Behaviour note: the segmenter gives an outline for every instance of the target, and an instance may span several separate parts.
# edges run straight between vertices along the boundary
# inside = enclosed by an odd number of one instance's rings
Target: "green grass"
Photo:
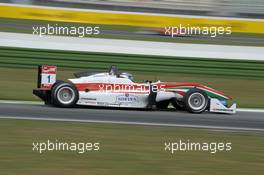
[[[238,108],[239,107],[264,108],[264,92],[263,94],[264,81],[261,79],[235,78],[231,77],[226,77],[207,75],[183,74],[177,73],[173,74],[163,73],[134,72],[136,81],[151,80],[157,80],[177,82],[194,82],[203,84],[221,91],[233,97],[238,104]],[[17,100],[38,100],[38,98],[32,95],[32,89],[36,88],[37,78],[37,68],[33,69],[13,68],[0,68],[0,99]],[[65,80],[68,78],[73,78],[73,73],[77,71],[86,70],[84,69],[67,69],[59,67],[58,71],[58,75],[57,79]],[[106,71],[108,67],[105,67],[105,71]]]
[[[239,107],[243,107],[264,108],[264,95],[263,91],[264,83],[264,61],[230,60],[194,58],[149,56],[120,54],[109,54],[85,52],[45,50],[35,49],[24,49],[0,47],[0,99],[25,100],[38,100],[32,94],[32,89],[36,87],[37,65],[47,64],[52,65],[57,65],[59,69],[58,79],[63,79],[72,78],[74,72],[88,70],[107,71],[110,65],[117,65],[121,71],[128,71],[134,73],[138,82],[146,79],[151,80],[158,80],[176,82],[194,82],[203,84],[224,92],[228,95],[233,96]]]
[[[216,131],[193,129],[186,129],[159,127],[136,126],[105,124],[94,124],[62,122],[32,121],[5,120],[1,118],[0,127],[0,156],[1,154],[0,164],[1,174],[10,175],[33,175],[37,174],[42,175],[46,174],[53,175],[87,175],[91,174],[102,175],[133,175],[137,174],[148,175],[174,174],[189,175],[237,175],[250,174],[259,175],[263,174],[264,151],[263,150],[264,144],[263,133],[229,133]],[[52,141],[58,140],[62,142],[100,142],[100,152],[88,152],[84,154],[79,154],[75,152],[45,152],[41,154],[32,151],[32,142],[46,142],[48,139]],[[214,154],[207,152],[198,151],[180,152],[173,154],[164,151],[164,142],[178,142],[178,140],[196,142],[232,142],[232,150],[228,152],[218,152]]]
[[[51,50],[29,49],[14,48],[0,47],[0,67],[29,68],[34,68],[38,65],[45,64],[51,64],[67,68],[92,69],[104,69],[110,65],[115,64],[123,70],[132,71],[156,73],[176,73],[210,75],[257,78],[264,78],[264,61],[232,60],[211,59],[197,58],[174,57],[164,56],[154,56],[136,55],[122,54],[98,53],[70,51],[57,51]]]

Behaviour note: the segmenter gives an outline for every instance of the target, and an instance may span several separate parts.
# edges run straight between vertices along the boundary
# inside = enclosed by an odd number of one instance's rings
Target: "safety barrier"
[[[263,20],[237,19],[204,17],[188,16],[167,15],[157,14],[140,13],[118,12],[101,11],[85,10],[81,10],[62,8],[50,8],[46,7],[26,6],[17,6],[4,4],[0,4],[0,17],[5,18],[27,19],[36,20],[58,21],[97,24],[120,25],[134,26],[153,27],[178,26],[180,23],[184,26],[207,27],[214,26],[232,27],[232,32],[256,33],[263,34],[264,22]]]

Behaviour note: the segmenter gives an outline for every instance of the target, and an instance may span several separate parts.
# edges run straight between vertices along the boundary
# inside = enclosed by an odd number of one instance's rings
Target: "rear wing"
[[[50,90],[52,86],[56,81],[57,66],[44,65],[40,65],[39,67],[38,65],[38,77],[37,88],[45,90]]]

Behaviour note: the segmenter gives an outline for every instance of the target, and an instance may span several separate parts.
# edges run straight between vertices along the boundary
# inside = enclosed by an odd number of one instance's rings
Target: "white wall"
[[[154,42],[140,41],[124,40],[104,39],[82,38],[75,37],[53,36],[48,36],[40,37],[36,35],[26,34],[9,33],[5,32],[0,32],[0,46],[16,47],[27,48],[50,49],[61,50],[84,51],[96,52],[111,53],[141,54],[146,55],[180,56],[185,57],[217,58],[226,59],[262,60],[264,60],[264,47],[242,46],[232,46],[200,44],[188,44],[176,43]]]

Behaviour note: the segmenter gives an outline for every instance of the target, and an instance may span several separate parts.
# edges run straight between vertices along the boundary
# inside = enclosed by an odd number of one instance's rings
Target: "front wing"
[[[236,108],[237,106],[235,102],[230,108],[229,106],[229,108],[223,105],[219,100],[215,98],[211,98],[210,101],[210,107],[209,111],[212,112],[218,113],[222,113],[235,114],[236,112]]]

